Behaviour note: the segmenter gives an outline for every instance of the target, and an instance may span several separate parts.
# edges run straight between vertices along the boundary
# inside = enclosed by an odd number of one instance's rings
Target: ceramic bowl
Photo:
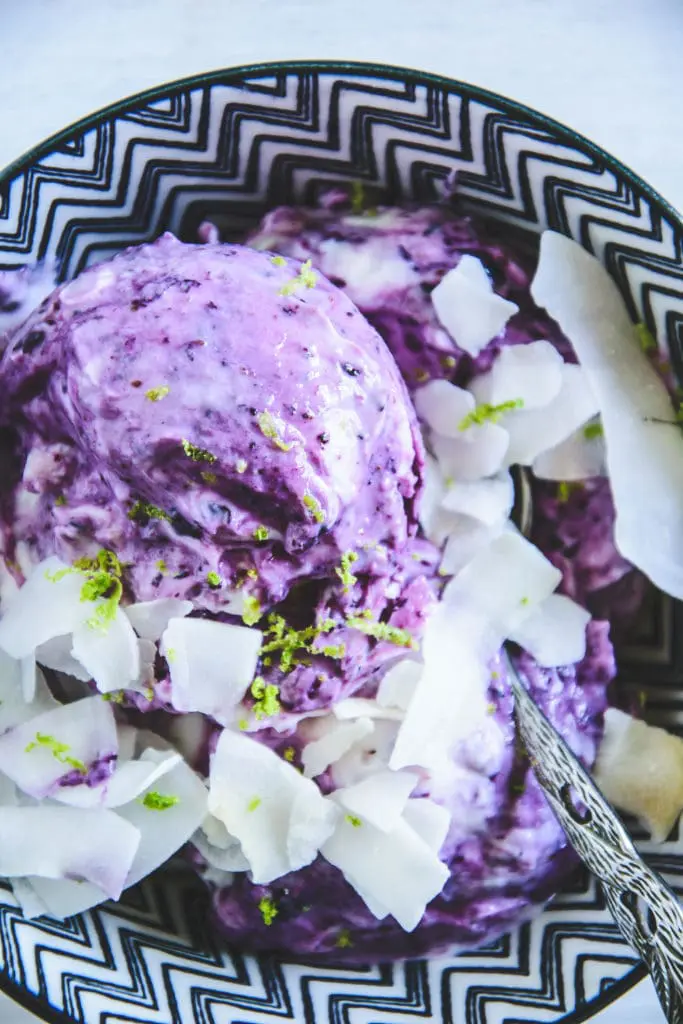
[[[280,203],[308,203],[332,183],[362,180],[387,202],[439,200],[447,177],[456,171],[459,201],[468,210],[536,232],[549,226],[573,237],[603,260],[621,290],[634,319],[643,320],[667,347],[679,380],[683,355],[683,222],[673,209],[635,174],[586,139],[519,104],[460,82],[398,68],[345,64],[287,63],[225,70],[161,87],[99,112],[43,143],[0,175],[0,268],[12,268],[44,258],[57,259],[63,279],[129,245],[150,241],[166,228],[189,240],[205,217],[218,223],[224,236],[238,238],[268,209]],[[319,966],[268,956],[252,957],[224,947],[210,929],[205,892],[192,876],[168,868],[126,894],[125,899],[61,923],[47,918],[24,921],[7,885],[0,882],[0,988],[48,1021],[113,1024],[226,1024],[233,1021],[392,1022],[416,1019],[474,1024],[583,1021],[627,991],[644,973],[616,930],[597,885],[580,875],[540,916],[487,947],[462,955],[360,968]],[[683,631],[679,607],[659,597],[647,606],[639,632],[618,653],[621,677],[646,690],[648,719],[675,729],[683,720]],[[674,886],[683,874],[683,843],[674,838],[661,847],[640,846]]]

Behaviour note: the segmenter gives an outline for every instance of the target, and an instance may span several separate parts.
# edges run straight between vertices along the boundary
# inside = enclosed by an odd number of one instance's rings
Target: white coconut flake
[[[503,522],[509,517],[514,501],[514,485],[510,472],[504,471],[491,477],[473,481],[454,481],[448,488],[440,505],[447,511],[471,517],[490,527]]]
[[[473,609],[485,617],[502,636],[507,636],[543,601],[556,589],[562,578],[561,572],[529,541],[516,532],[505,531],[482,550],[447,584],[443,596],[444,603],[454,602]]]
[[[375,719],[373,731],[362,737],[341,757],[330,766],[329,771],[332,782],[338,789],[353,785],[387,767],[394,748],[399,727],[398,721],[383,719]]]
[[[181,754],[172,752],[161,756],[159,760],[144,759],[129,761],[118,766],[111,777],[106,788],[105,806],[111,809],[115,809],[131,802],[139,797],[175,768],[182,762]]]
[[[115,722],[111,706],[96,695],[67,705],[60,705],[16,726],[0,736],[0,769],[25,793],[37,799],[50,795],[58,799],[62,791],[59,786],[60,780],[78,770],[71,761],[86,768],[94,762],[115,755],[117,751],[117,739]]]
[[[434,531],[439,532],[439,512],[442,500],[446,490],[444,481],[437,462],[431,455],[426,453],[423,477],[423,490],[420,498],[419,511],[419,520],[426,537],[434,543],[441,544],[444,538],[435,539]]]
[[[397,736],[388,766],[394,770],[406,767],[421,766],[435,773],[442,771],[455,744],[474,730],[487,714],[488,661],[499,645],[499,637],[492,634],[488,623],[469,606],[460,607],[442,603],[436,607],[426,626],[422,644],[424,669]]]
[[[615,708],[608,708],[605,714],[605,731],[599,749],[593,776],[606,798],[618,808],[637,817],[647,828],[655,842],[665,842],[683,811],[683,740],[661,729],[636,719]]]
[[[594,434],[584,426],[579,429],[558,445],[543,452],[533,462],[532,469],[536,478],[559,481],[579,481],[607,475],[606,451],[603,437],[599,434]]]
[[[495,538],[501,535],[504,529],[504,521],[492,527],[487,527],[480,522],[467,516],[454,516],[443,553],[439,571],[441,576],[453,576],[459,573],[474,557],[477,553],[488,547]]]
[[[200,777],[182,760],[168,769],[169,752],[148,748],[140,754],[140,760],[163,768],[163,777],[158,777],[145,793],[118,808],[116,813],[136,827],[141,835],[140,845],[126,880],[126,888],[134,885],[164,863],[185,844],[197,830],[206,816],[208,795],[206,786]],[[145,805],[144,799],[150,789],[159,790],[161,795],[175,798],[177,803],[163,810],[156,810]]]
[[[225,729],[221,734],[211,761],[208,810],[224,824],[229,834],[238,840],[250,867],[252,880],[257,884],[266,884],[287,873],[305,866],[314,859],[320,846],[333,832],[337,811],[324,797],[316,785],[267,747],[247,736]]]
[[[346,811],[384,832],[392,831],[398,825],[410,796],[418,781],[418,775],[407,771],[399,771],[383,770],[351,786],[335,791],[333,795],[334,800]]]
[[[377,700],[366,698],[356,698],[352,697],[341,700],[333,706],[332,711],[335,717],[342,722],[361,718],[402,720],[403,712],[400,708],[383,705]]]
[[[300,756],[306,778],[314,778],[322,774],[328,767],[336,762],[344,755],[360,740],[372,734],[375,724],[368,718],[362,718],[347,722],[337,720],[333,714],[326,719],[319,719],[316,724],[319,737],[306,744]]]
[[[541,667],[556,667],[574,664],[582,660],[586,652],[586,627],[591,618],[590,613],[570,598],[559,594],[552,594],[530,611],[532,612],[509,633],[509,638],[530,653]]]
[[[140,833],[139,846],[126,876],[124,888],[129,888],[163,864],[191,838],[206,815],[207,793],[205,785],[187,765],[181,762],[164,777],[163,794],[177,797],[179,803],[162,811],[146,808],[140,799],[131,802],[117,811],[94,812],[110,814],[134,826]],[[81,913],[103,902],[108,894],[96,885],[77,883],[67,880],[58,881],[31,876],[26,879],[53,917],[60,919]],[[149,760],[151,764],[160,763],[167,755],[152,749],[141,752],[141,760]]]
[[[605,436],[608,474],[616,511],[615,542],[622,556],[642,570],[662,591],[683,599],[683,435],[676,419],[666,387],[641,349],[618,289],[602,265],[573,241],[553,232],[542,234],[538,268],[531,288],[534,300],[554,317],[570,340],[596,396]]]
[[[427,797],[408,799],[403,816],[405,821],[427,845],[433,853],[438,854],[447,836],[451,822],[451,815],[445,807],[428,798]]]
[[[57,581],[49,578],[62,571],[71,568],[55,557],[51,557],[34,568],[0,619],[0,647],[13,658],[20,659],[33,654],[36,648],[55,637],[71,633],[93,614],[93,603],[80,601],[83,578],[79,573],[69,572]]]
[[[193,836],[191,841],[206,860],[210,866],[225,872],[240,872],[249,870],[249,863],[242,852],[240,842],[228,833],[223,823],[211,815],[207,815],[201,827]]]
[[[231,721],[235,710],[253,680],[263,635],[259,630],[202,619],[175,618],[171,620],[161,639],[161,653],[167,658],[171,679],[171,699],[175,710],[183,712],[200,712],[210,715],[221,722]]]
[[[503,426],[490,422],[474,424],[459,432],[457,437],[450,438],[435,434],[431,437],[431,445],[444,481],[477,480],[497,474],[508,457],[510,438],[508,432]]]
[[[35,693],[32,702],[27,702],[24,697],[22,675],[24,662],[13,659],[0,650],[0,735],[38,714],[59,706],[50,691],[40,670],[36,671]]]
[[[39,646],[35,653],[36,661],[44,667],[67,674],[82,682],[90,681],[91,677],[90,673],[71,654],[73,643],[71,635],[63,635],[54,637]]]
[[[382,678],[379,684],[376,697],[377,703],[384,707],[398,709],[405,712],[413,696],[423,670],[422,663],[412,658],[404,658],[392,665]]]
[[[109,898],[119,899],[140,841],[140,832],[133,826],[108,810],[85,810],[45,805],[36,807],[0,808],[0,875],[11,877],[38,876],[51,879],[70,879],[79,878],[97,885]]]
[[[321,854],[340,870],[351,886],[356,890],[372,912],[381,919],[386,913],[390,913],[406,932],[413,931],[421,919],[427,906],[442,889],[450,872],[429,847],[405,821],[401,820],[393,830],[386,833],[366,822],[357,828],[344,815],[339,821],[332,836],[322,845]]]
[[[563,360],[556,348],[549,341],[533,341],[526,344],[503,347],[489,371],[476,377],[469,386],[479,405],[485,403],[497,406],[512,401],[521,401],[525,410],[546,406],[558,396],[563,381],[562,370]]]
[[[108,693],[121,689],[125,689],[137,681],[140,675],[140,654],[137,637],[126,615],[118,608],[113,618],[102,627],[85,623],[74,630],[73,639],[72,655],[92,677],[101,693]]]
[[[598,404],[588,379],[581,367],[573,364],[562,364],[562,385],[555,399],[547,405],[539,408],[513,410],[504,414],[500,422],[509,433],[509,446],[505,459],[507,465],[531,465],[541,453],[560,444],[578,429],[582,427],[598,413]]]
[[[138,636],[145,640],[152,641],[158,641],[166,629],[171,619],[185,617],[193,610],[192,602],[174,598],[162,598],[156,600],[135,603],[124,607],[123,610]]]
[[[475,400],[470,392],[457,386],[446,380],[441,379],[431,381],[415,391],[413,398],[413,403],[419,418],[434,432],[446,438],[457,438],[460,434],[460,425],[465,417],[475,409]]]
[[[483,266],[483,274],[475,270],[473,263],[480,263],[474,256],[462,256],[458,265],[447,273],[431,293],[431,300],[438,319],[459,348],[476,357],[487,344],[500,334],[509,320],[520,309],[517,305],[497,295]]]
[[[38,896],[30,882],[23,878],[15,878],[10,881],[13,894],[22,912],[23,916],[26,920],[31,920],[44,915],[50,915],[46,906]]]

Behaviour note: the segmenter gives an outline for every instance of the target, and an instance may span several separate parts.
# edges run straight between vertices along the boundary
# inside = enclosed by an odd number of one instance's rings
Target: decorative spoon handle
[[[658,874],[648,867],[637,852],[623,824],[564,741],[529,695],[512,660],[508,657],[519,732],[527,749],[535,775],[569,840],[583,862],[602,884],[607,904],[622,935],[648,968],[667,1020],[672,1024],[683,1024],[683,910],[675,893]]]

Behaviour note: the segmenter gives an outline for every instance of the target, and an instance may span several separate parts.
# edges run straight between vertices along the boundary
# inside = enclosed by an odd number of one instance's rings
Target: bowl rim
[[[529,123],[551,133],[614,172],[648,200],[657,213],[683,235],[683,215],[643,178],[606,150],[567,125],[538,110],[505,95],[459,79],[432,72],[378,62],[298,59],[261,62],[223,67],[173,80],[128,95],[70,123],[25,151],[0,170],[0,190],[49,155],[59,146],[107,121],[185,90],[212,86],[238,79],[263,77],[270,74],[289,74],[307,72],[390,79],[416,85],[431,85],[469,99],[490,104],[505,113],[519,115]],[[605,988],[596,996],[558,1019],[555,1024],[582,1024],[626,994],[648,975],[646,967],[640,961],[617,981]],[[33,992],[10,978],[6,970],[0,969],[0,991],[49,1024],[74,1024],[74,1017],[52,1005],[44,995]]]

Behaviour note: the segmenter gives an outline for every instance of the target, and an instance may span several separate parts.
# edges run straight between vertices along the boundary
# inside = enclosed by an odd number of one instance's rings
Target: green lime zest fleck
[[[217,456],[207,450],[200,447],[194,444],[187,439],[183,439],[181,443],[186,456],[195,462],[204,462],[213,463],[217,460]]]
[[[346,653],[346,646],[343,642],[337,645],[331,645],[325,646],[321,649],[321,653],[326,657],[338,660],[342,659]]]
[[[67,503],[65,495],[59,495],[55,498],[54,505],[60,507],[66,506]]]
[[[488,703],[487,706],[487,715],[491,715],[495,714],[496,710],[496,705],[493,703]]]
[[[308,512],[312,515],[313,519],[319,524],[325,523],[325,516],[318,500],[313,496],[307,493],[305,493],[303,497],[303,503]]]
[[[83,557],[75,561],[72,567],[45,576],[52,582],[57,582],[72,572],[77,572],[85,577],[80,594],[81,601],[99,602],[93,615],[86,622],[92,628],[106,629],[116,615],[122,594],[122,566],[114,552],[103,548],[93,558]]]
[[[208,471],[201,471],[200,474],[201,479],[210,485],[216,483],[217,477],[215,473]]]
[[[263,525],[258,525],[253,532],[253,537],[258,541],[263,542],[268,540],[269,536],[269,531],[267,527]]]
[[[344,593],[348,593],[357,581],[357,577],[351,572],[351,565],[358,561],[358,554],[353,551],[348,551],[342,554],[340,567],[335,568],[335,572],[342,582]]]
[[[273,441],[274,445],[284,452],[288,452],[293,447],[293,443],[286,443],[281,437],[277,427],[276,421],[270,412],[266,410],[260,413],[257,418],[257,422],[262,434],[267,438]],[[244,460],[239,460],[244,463],[244,468],[248,467]],[[244,472],[238,469],[238,472]]]
[[[335,946],[340,949],[351,948],[353,945],[350,932],[348,929],[342,929],[339,934],[335,942]]]
[[[586,440],[591,440],[603,436],[603,425],[599,422],[594,422],[586,425],[583,429],[583,435]]]
[[[426,383],[429,379],[429,373],[423,368],[418,368],[414,374],[415,379],[417,383]]]
[[[358,816],[351,814],[345,814],[345,820],[355,828],[362,827],[362,820]]]
[[[211,571],[207,573],[206,579],[207,583],[211,588],[216,589],[222,587],[222,580],[219,574],[215,571]]]
[[[317,280],[317,275],[312,268],[312,260],[308,259],[302,264],[301,269],[298,275],[287,282],[280,288],[278,294],[282,296],[289,296],[293,294],[300,288],[313,288]]]
[[[261,655],[265,657],[272,653],[279,653],[279,669],[284,673],[288,673],[297,665],[307,662],[306,655],[323,653],[314,646],[314,642],[319,636],[331,632],[335,627],[335,623],[329,619],[324,620],[320,623],[297,630],[289,626],[283,617],[274,613],[268,616],[268,626],[261,649]]]
[[[582,489],[582,485],[580,481],[560,481],[557,486],[557,498],[560,503],[565,503],[568,501],[572,494]]]
[[[351,208],[351,212],[357,215],[363,213],[365,202],[365,188],[363,182],[359,180],[354,180],[351,184],[350,194]]]
[[[635,325],[636,333],[641,349],[645,354],[654,353],[658,351],[658,346],[656,340],[644,322],[640,322]]]
[[[274,265],[279,267],[286,266],[286,262],[285,258],[280,255],[275,255],[270,258],[270,262]]]
[[[529,600],[528,596],[523,596],[520,600],[520,605],[525,607],[529,605]]]
[[[150,519],[156,519],[170,522],[171,518],[169,514],[159,507],[147,502],[141,500],[137,500],[128,512],[128,518],[134,521],[140,522],[143,524]]]
[[[262,614],[261,605],[259,599],[253,595],[246,595],[244,599],[244,608],[242,614],[242,619],[246,626],[251,626],[258,622]]]
[[[294,746],[289,746],[283,750],[283,756],[284,760],[291,764],[294,760],[296,755],[296,750]]]
[[[166,659],[169,664],[173,664],[176,660],[177,656],[177,651],[173,648],[168,648],[165,655]]]
[[[238,721],[238,727],[241,731],[245,731],[249,728],[249,723],[247,719],[243,718]]]
[[[123,703],[125,698],[124,692],[122,689],[117,691],[110,691],[110,692],[101,694],[101,698],[106,702],[111,702],[119,705]]]
[[[166,795],[156,791],[149,791],[140,802],[148,809],[158,811],[164,811],[171,808],[179,803],[179,797],[171,795]]]
[[[498,423],[502,416],[506,413],[523,407],[524,403],[523,399],[519,398],[506,401],[497,405],[493,405],[489,403],[483,403],[477,406],[461,420],[458,429],[463,432],[472,426],[480,426],[486,423]]]
[[[248,463],[246,459],[240,457],[237,461],[235,466],[237,473],[241,475],[245,473],[248,467]]]
[[[42,747],[50,752],[55,759],[60,763],[68,766],[84,775],[88,773],[84,762],[69,755],[70,745],[60,742],[53,736],[37,732],[34,740],[26,746],[25,752],[29,753],[35,749]]]
[[[145,391],[145,397],[152,402],[156,402],[160,401],[170,393],[170,387],[167,385],[162,385]]]
[[[260,805],[262,801],[260,797],[254,796],[249,802],[247,806],[247,811],[251,813],[257,809]]]
[[[156,561],[155,566],[156,568],[162,575],[167,573],[168,569],[167,565],[164,559],[160,559]]]
[[[263,921],[266,926],[270,926],[279,913],[276,903],[271,897],[263,897],[258,904],[258,909],[261,914]]]
[[[391,643],[397,646],[409,648],[415,648],[415,640],[407,630],[384,623],[371,620],[372,613],[367,610],[360,615],[347,619],[347,625],[377,640]]]
[[[281,705],[279,699],[279,688],[273,684],[267,684],[261,676],[255,678],[251,685],[250,690],[255,702],[253,708],[254,714],[257,720],[273,716],[280,713],[281,709]]]

